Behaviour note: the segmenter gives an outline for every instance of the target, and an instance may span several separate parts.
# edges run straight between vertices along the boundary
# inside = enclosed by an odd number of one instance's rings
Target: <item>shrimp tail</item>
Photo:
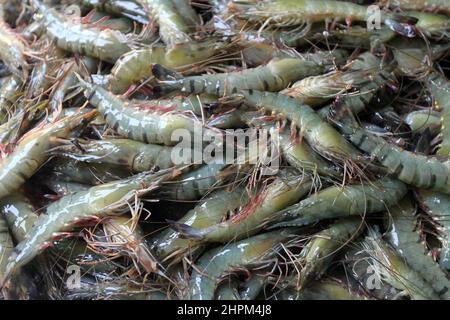
[[[166,220],[166,221],[169,225],[169,227],[179,233],[181,238],[196,240],[200,240],[204,238],[204,236],[200,230],[179,222],[167,219]]]

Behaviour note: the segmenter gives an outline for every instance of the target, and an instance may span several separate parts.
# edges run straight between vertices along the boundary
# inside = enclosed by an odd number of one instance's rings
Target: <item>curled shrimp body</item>
[[[325,71],[328,66],[314,62],[314,56],[309,59],[293,58],[275,58],[265,65],[236,72],[194,76],[186,77],[182,79],[161,81],[160,86],[155,88],[163,93],[178,90],[185,94],[200,93],[204,92],[218,96],[236,94],[241,90],[250,89],[266,91],[278,91],[287,87],[291,82],[299,80],[308,76],[316,75]],[[342,51],[336,50],[332,55],[338,57],[343,55]]]
[[[3,20],[3,15],[0,19],[0,59],[8,68],[14,75],[23,81],[25,81],[28,75],[29,66],[27,62],[25,54],[26,46],[19,36],[12,31]]]
[[[115,93],[124,93],[130,86],[148,78],[153,75],[152,68],[152,64],[159,64],[167,68],[181,70],[191,68],[194,64],[205,61],[226,48],[226,43],[220,42],[205,41],[203,42],[193,42],[178,44],[169,47],[159,46],[154,46],[149,48],[134,50],[126,53],[119,58],[115,64],[108,78],[108,88]]]
[[[434,99],[436,109],[441,110],[441,119],[442,123],[441,128],[441,133],[442,141],[436,154],[441,156],[450,157],[450,81],[444,76],[437,72],[436,72],[431,75],[427,77],[427,85]]]
[[[294,235],[291,229],[266,233],[255,236],[249,238],[238,242],[234,242],[207,252],[199,259],[191,276],[190,285],[190,298],[193,300],[212,300],[221,277],[228,271],[232,271],[233,268],[244,267],[250,264],[254,264],[272,258],[276,253],[280,245]]]
[[[410,127],[413,132],[422,131],[430,127],[432,133],[438,133],[441,127],[441,116],[438,112],[425,110],[426,111],[420,110],[422,111],[414,111],[410,113],[406,116],[404,120],[406,124]]]
[[[102,140],[78,141],[77,145],[71,144],[65,145],[57,149],[56,153],[77,160],[95,163],[106,163],[114,165],[124,166],[135,172],[141,172],[148,171],[155,167],[165,169],[172,167],[176,164],[171,159],[173,148],[171,147],[149,144],[127,139],[106,139]]]
[[[56,45],[60,48],[71,52],[89,56],[111,63],[115,63],[118,58],[125,53],[131,50],[124,35],[117,31],[109,29],[103,30],[86,27],[80,24],[75,24],[66,20],[58,13],[53,9],[48,8],[37,0],[33,0],[33,5],[39,10],[42,15],[47,35],[51,39],[55,41]]]
[[[45,214],[40,215],[33,228],[26,238],[15,247],[14,252],[9,259],[7,271],[9,275],[20,267],[26,264],[47,247],[51,246],[53,240],[59,238],[67,236],[67,232],[78,226],[82,226],[90,221],[109,216],[120,215],[129,210],[129,203],[134,202],[136,198],[157,188],[163,181],[173,178],[180,171],[166,170],[155,173],[149,172],[139,174],[126,179],[116,181],[92,187],[86,191],[83,191],[68,195],[50,204],[47,208]],[[2,280],[7,280],[7,276]]]
[[[334,186],[326,188],[299,202],[277,213],[276,215],[280,221],[287,221],[276,224],[276,226],[299,226],[313,223],[322,220],[356,215],[363,216],[385,210],[388,206],[393,205],[399,201],[407,192],[407,188],[402,182],[388,178],[383,179],[367,184],[363,184],[340,186]]]
[[[311,107],[298,101],[291,97],[277,93],[266,92],[262,92],[254,90],[241,91],[244,98],[244,103],[253,107],[264,108],[274,112],[281,113],[293,123],[299,127],[299,132],[303,135],[310,145],[314,147],[320,154],[326,157],[331,156],[341,157],[355,154],[353,147],[328,123],[321,118]]]
[[[419,199],[420,205],[432,218],[435,221],[439,224],[438,229],[440,233],[439,238],[441,242],[442,246],[440,254],[440,267],[446,270],[450,270],[450,222],[449,218],[450,196],[445,194],[430,191],[421,189],[416,190],[417,199]]]
[[[177,222],[187,225],[193,228],[206,228],[212,225],[219,223],[228,212],[232,212],[245,204],[248,200],[247,194],[243,188],[238,187],[231,191],[224,189],[215,191],[200,201],[198,205]],[[186,253],[193,253],[197,251],[202,247],[201,244],[181,237],[179,232],[169,229],[156,237],[152,246],[158,257],[162,260],[170,259],[177,263]]]
[[[389,217],[385,222],[389,228],[389,239],[392,246],[397,250],[410,266],[424,278],[441,298],[446,300],[450,299],[450,282],[445,273],[433,259],[430,255],[425,254],[425,247],[420,241],[420,235],[416,229],[416,213],[417,209],[414,204],[411,198],[406,197],[397,205],[390,207],[388,211]]]
[[[362,243],[363,253],[367,252],[372,269],[379,274],[382,280],[401,290],[400,295],[406,295],[415,300],[437,300],[439,297],[424,277],[406,261],[382,239],[381,234],[370,227],[368,234]]]
[[[96,107],[99,113],[103,115],[108,125],[121,135],[128,138],[147,143],[171,145],[178,143],[172,140],[172,133],[178,129],[185,129],[192,133],[197,122],[194,119],[180,113],[168,112],[157,112],[150,110],[144,110],[134,107],[127,102],[114,95],[101,87],[85,82],[83,82],[85,96],[89,99],[90,103]]]
[[[16,192],[16,193],[4,198],[0,201],[0,211],[8,225],[15,240],[18,242],[22,241],[29,232],[30,232],[38,217],[33,206],[27,197],[20,192]]]
[[[343,133],[347,135],[350,140],[356,146],[367,153],[373,158],[379,161],[386,169],[389,174],[403,182],[414,186],[420,188],[428,189],[445,193],[450,193],[450,162],[441,162],[435,158],[416,154],[389,143],[382,138],[374,135],[361,128],[347,126],[340,123],[340,128]]]
[[[95,110],[89,113],[67,117],[55,122],[47,125],[41,128],[37,128],[27,133],[18,143],[13,152],[3,159],[0,163],[0,198],[7,196],[16,190],[29,178],[35,173],[50,156],[48,152],[51,148],[58,144],[58,139],[71,137],[72,131],[97,115]]]
[[[340,250],[344,248],[348,241],[355,237],[357,237],[363,229],[361,226],[361,220],[358,218],[349,218],[348,220],[344,219],[332,224],[329,228],[322,231],[313,236],[313,237],[303,249],[299,258],[302,263],[302,267],[299,273],[299,284],[296,289],[301,290],[308,286],[311,281],[319,278],[325,273],[334,257]]]
[[[239,210],[230,218],[222,222],[207,227],[202,229],[180,224],[172,224],[172,228],[182,233],[184,237],[192,238],[199,242],[226,242],[234,240],[238,240],[255,234],[276,218],[276,213],[284,208],[297,202],[311,190],[312,186],[312,182],[309,177],[299,176],[290,171],[281,173],[274,182],[258,191],[257,199],[248,203]]]
[[[183,43],[191,41],[189,34],[195,31],[196,25],[192,25],[192,21],[187,21],[173,1],[157,0],[140,0],[140,1],[144,8],[149,10],[150,18],[159,24],[159,32],[162,39],[167,45],[171,45],[179,43]],[[190,6],[186,5],[185,8]]]

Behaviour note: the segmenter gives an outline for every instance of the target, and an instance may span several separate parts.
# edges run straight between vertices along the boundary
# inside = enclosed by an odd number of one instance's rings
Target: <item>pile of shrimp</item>
[[[450,5],[447,0],[365,1],[299,0],[5,0],[0,3],[0,299],[161,299],[223,300],[396,299],[409,300],[450,299],[450,58]]]

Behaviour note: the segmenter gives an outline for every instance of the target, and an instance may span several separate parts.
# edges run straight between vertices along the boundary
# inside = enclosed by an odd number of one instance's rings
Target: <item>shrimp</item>
[[[88,190],[92,185],[75,182],[60,181],[55,179],[53,176],[49,176],[44,180],[43,184],[59,196],[65,196],[76,192]]]
[[[432,96],[434,99],[436,109],[441,110],[441,119],[442,123],[440,136],[442,137],[442,141],[436,154],[440,156],[449,157],[450,155],[450,81],[444,76],[437,72],[436,72],[427,77],[427,86],[431,92]]]
[[[324,103],[340,94],[344,94],[349,90],[367,82],[364,72],[355,73],[357,72],[332,71],[330,73],[321,75],[308,77],[296,82],[290,87],[281,91],[280,93],[293,97],[312,107],[319,106]]]
[[[276,212],[299,201],[304,196],[312,189],[312,183],[311,179],[295,172],[286,171],[282,171],[275,181],[268,185],[257,191],[258,195],[251,201],[244,206],[234,215],[222,222],[200,229],[188,225],[172,223],[171,227],[182,234],[184,237],[191,238],[199,242],[226,242],[234,240],[238,240],[255,234],[276,218]]]
[[[435,13],[417,12],[410,11],[406,13],[410,17],[418,19],[418,21],[414,28],[418,29],[420,33],[430,38],[433,38],[437,40],[445,39],[449,39],[450,35],[450,20],[447,15],[433,14]]]
[[[108,89],[115,93],[123,93],[132,85],[151,77],[153,75],[152,64],[159,64],[166,68],[174,69],[181,71],[190,69],[196,64],[204,62],[223,51],[227,50],[231,44],[225,41],[203,41],[201,42],[193,42],[176,44],[169,47],[159,46],[153,46],[149,48],[133,50],[124,54],[118,59],[107,78],[108,83],[107,85]]]
[[[420,236],[416,230],[416,208],[411,198],[406,197],[397,205],[391,206],[388,211],[390,219],[386,219],[386,223],[389,229],[388,235],[390,244],[396,249],[411,267],[425,279],[440,297],[447,300],[450,299],[450,281],[447,277],[445,272],[440,268],[438,264],[434,262],[431,255],[425,255],[425,246],[420,241]]]
[[[291,82],[299,80],[308,76],[316,75],[324,72],[329,66],[326,62],[321,64],[314,61],[321,54],[319,53],[306,59],[296,58],[274,58],[268,64],[254,68],[247,69],[237,72],[203,75],[186,77],[181,79],[160,81],[160,85],[154,88],[155,92],[165,93],[177,90],[184,94],[201,93],[207,93],[221,96],[235,94],[242,90],[249,89],[269,91],[278,91],[287,87]],[[336,50],[330,55],[338,60],[345,54],[340,50]],[[154,73],[157,78],[161,78],[161,75],[155,74],[156,68],[154,67]]]
[[[335,166],[319,156],[308,144],[306,141],[300,141],[299,137],[292,138],[288,132],[283,132],[279,134],[279,143],[284,157],[289,164],[300,171],[306,170],[310,170],[314,173],[328,177],[332,177],[336,178],[340,177],[340,173]]]
[[[110,217],[104,221],[103,226],[104,235],[100,236],[93,235],[93,237],[86,242],[98,252],[105,252],[107,255],[112,257],[123,254],[130,256],[132,260],[143,267],[146,273],[151,273],[157,271],[157,263],[155,259],[152,255],[146,242],[144,232],[138,224],[134,217],[122,216],[115,217]]]
[[[431,110],[430,111],[426,110],[421,110],[419,111],[415,111],[408,113],[406,117],[405,116],[404,121],[411,129],[411,130],[415,132],[422,131],[428,128],[430,129],[432,133],[438,133],[441,126],[441,117],[439,113],[435,111]]]
[[[425,74],[425,80],[428,80],[433,77],[433,73],[429,75],[432,63],[447,53],[450,48],[450,44],[439,44],[427,45],[422,39],[417,41],[402,39],[398,39],[389,44],[392,49],[397,65],[396,73],[412,77],[423,77]]]
[[[12,253],[14,248],[12,237],[10,235],[9,231],[8,226],[4,218],[0,214],[0,279],[4,278],[7,272],[7,267],[8,259]]]
[[[154,167],[158,168],[165,169],[175,166],[175,164],[172,160],[171,156],[173,151],[172,147],[148,144],[128,139],[105,139],[103,140],[77,141],[77,144],[67,144],[56,149],[53,153],[81,161],[93,163],[106,163],[114,165],[123,166],[134,172],[141,172],[148,171]]]
[[[57,47],[71,52],[96,58],[106,62],[115,63],[118,58],[125,53],[131,50],[128,39],[124,35],[117,31],[109,29],[103,30],[92,28],[66,21],[64,17],[59,14],[53,9],[47,7],[37,0],[33,0],[32,2],[42,15],[47,35],[51,40],[55,41]]]
[[[104,1],[94,0],[84,0],[80,3],[85,7],[98,9],[105,12],[116,15],[120,15],[128,18],[142,24],[149,24],[150,22],[145,11],[142,6],[137,3],[133,1],[123,0]]]
[[[356,292],[340,281],[336,279],[327,278],[316,281],[312,281],[311,284],[300,292],[294,289],[289,288],[280,292],[280,296],[282,300],[367,300],[367,297],[360,293]]]
[[[10,75],[2,84],[0,91],[0,123],[2,124],[8,121],[8,120],[14,112],[14,108],[13,107],[15,102],[16,102],[20,95],[18,92],[21,87],[23,83],[20,78],[14,75]]]
[[[190,283],[190,299],[195,300],[210,300],[214,298],[214,294],[221,278],[225,273],[230,271],[234,268],[257,264],[262,264],[269,259],[273,258],[282,243],[287,241],[295,235],[294,230],[286,229],[281,231],[275,231],[255,236],[211,250],[204,254],[197,262],[196,267],[192,273]]]
[[[178,141],[173,141],[172,134],[176,129],[184,129],[194,134],[194,128],[198,126],[201,131],[202,125],[194,119],[180,113],[168,112],[163,113],[150,110],[141,110],[132,106],[127,102],[114,95],[103,88],[83,81],[81,83],[84,89],[84,93],[92,105],[96,107],[99,113],[103,115],[108,125],[121,135],[131,139],[147,143],[170,145],[175,145]]]
[[[450,6],[447,0],[389,0],[387,5],[391,8],[399,8],[405,10],[418,10],[437,11],[441,11],[445,12],[450,13]]]
[[[240,291],[239,293],[242,300],[255,300],[258,295],[263,288],[266,282],[267,278],[265,275],[261,274],[254,274],[252,273],[249,279],[242,285],[243,287]]]
[[[53,159],[44,167],[42,172],[43,180],[54,180],[62,182],[77,183],[91,186],[126,178],[131,174],[129,170],[123,167],[100,163],[86,163],[68,158],[61,158],[63,157]]]
[[[73,130],[79,127],[96,116],[95,110],[85,114],[70,116],[49,124],[42,127],[38,127],[23,136],[11,154],[10,154],[0,162],[0,198],[7,196],[15,191],[43,165],[50,155],[48,151],[53,147],[59,143],[61,139],[67,138],[71,135]]]
[[[67,92],[78,83],[77,76],[73,73],[80,73],[86,70],[89,72],[94,72],[97,64],[96,60],[89,57],[83,57],[80,62],[79,62],[74,59],[69,60],[61,69],[61,74],[57,74],[57,84],[52,89],[50,93],[49,102],[49,109],[53,112],[59,113],[62,108],[62,105]]]
[[[294,83],[292,87],[285,89],[281,93],[291,96],[302,101],[306,104],[312,107],[317,106],[339,95],[343,95],[346,104],[348,104],[351,110],[360,111],[355,105],[358,102],[370,101],[370,98],[374,95],[374,91],[380,87],[386,82],[387,75],[392,69],[392,67],[386,66],[379,59],[369,52],[365,52],[347,65],[344,71],[334,71],[330,73],[322,75],[309,77]],[[359,89],[359,92],[346,94],[346,90]],[[361,100],[367,96],[367,100]]]
[[[219,286],[219,287],[216,291],[215,296],[215,300],[241,300],[237,287],[238,285],[237,281],[234,281],[230,279],[228,282],[225,282]]]
[[[440,232],[439,239],[442,244],[440,255],[440,265],[443,270],[450,270],[450,219],[449,221],[450,196],[445,194],[428,191],[429,190],[417,189],[416,194],[421,207],[439,224],[438,229]]]
[[[237,175],[239,172],[232,171],[231,173],[227,170],[230,166],[223,164],[210,163],[212,164],[206,164],[197,169],[191,171],[182,175],[179,180],[171,184],[168,184],[162,187],[158,194],[162,198],[167,199],[180,200],[184,201],[195,200],[200,198],[215,188],[221,186],[226,180],[229,175]]]
[[[228,212],[232,212],[245,205],[248,200],[248,195],[242,187],[238,187],[232,190],[222,189],[213,192],[199,202],[194,209],[190,210],[178,223],[188,225],[193,228],[206,228],[212,225],[219,223]],[[200,250],[203,246],[199,243],[181,238],[179,233],[171,229],[167,229],[161,234],[155,237],[152,247],[158,257],[162,260],[172,259],[174,263],[180,260],[185,253],[190,252],[191,254]]]
[[[345,219],[339,221],[333,224],[327,229],[321,231],[315,235],[301,251],[298,263],[301,263],[301,268],[298,277],[299,283],[296,289],[300,291],[307,287],[311,281],[319,278],[325,273],[334,257],[339,251],[343,249],[350,240],[355,238],[361,233],[363,229],[361,225],[362,221],[358,218],[354,217],[353,218]]]
[[[159,27],[159,31],[162,41],[168,45],[174,45],[172,44],[191,42],[190,34],[195,31],[196,25],[184,17],[178,9],[179,8],[173,1],[157,0],[140,0],[140,2],[145,9],[147,9],[151,20],[155,21]],[[184,8],[189,8],[189,5],[185,5]]]
[[[367,252],[369,256],[369,264],[379,277],[380,281],[385,281],[401,291],[397,296],[406,295],[415,300],[436,300],[439,298],[433,289],[422,275],[397,254],[382,238],[380,233],[373,228],[369,228],[368,234],[362,244],[363,253]]]
[[[16,77],[22,81],[26,80],[28,76],[29,67],[28,63],[26,59],[26,53],[27,47],[25,43],[21,40],[20,36],[10,29],[4,21],[3,22],[3,15],[0,19],[0,59]]]
[[[301,32],[307,32],[311,27],[312,23],[317,22],[325,21],[327,25],[335,21],[344,21],[349,25],[354,21],[366,21],[371,13],[367,6],[347,2],[328,0],[277,0],[273,1],[265,0],[261,1],[249,0],[237,0],[229,4],[229,10],[235,14],[239,19],[262,24],[261,28],[268,26],[276,28],[279,27],[296,27],[298,30],[302,28]],[[381,16],[381,22],[389,22],[390,19],[396,20],[396,16],[389,13],[386,13]]]
[[[33,206],[28,198],[24,194],[17,192],[13,194],[0,200],[0,211],[11,231],[13,237],[18,243],[25,239],[26,235],[31,232],[32,228],[36,221],[38,217]]]
[[[320,118],[320,116],[309,106],[300,102],[289,96],[284,95],[277,93],[263,92],[252,90],[241,91],[244,103],[250,106],[268,109],[273,112],[281,113],[295,125],[299,127],[300,134],[305,137],[310,146],[313,146],[319,153],[327,158],[334,157],[342,158],[356,153],[353,147],[329,124]]]
[[[404,150],[397,146],[389,144],[382,138],[369,133],[363,129],[355,127],[351,127],[340,123],[338,125],[341,131],[346,135],[352,143],[360,149],[366,152],[373,158],[380,162],[389,174],[403,182],[419,188],[423,188],[446,193],[450,193],[450,162],[441,162],[435,158],[412,153],[412,152]]]
[[[355,115],[363,111],[366,107],[376,95],[377,92],[383,87],[390,84],[395,84],[396,80],[390,73],[394,70],[395,64],[392,63],[388,65],[369,52],[365,52],[349,63],[347,67],[348,68],[348,72],[364,75],[371,80],[364,83],[361,80],[361,85],[358,92],[355,94],[344,95],[340,98],[339,102]],[[317,111],[322,118],[326,118],[330,113],[332,106],[328,105]]]
[[[372,182],[367,185],[362,184],[341,186],[332,186],[322,190],[303,200],[275,214],[278,220],[283,222],[279,223],[274,226],[299,226],[309,224],[323,220],[356,215],[361,216],[382,211],[398,202],[406,193],[407,189],[406,185],[401,182],[385,177],[385,178]]]
[[[3,279],[2,283],[16,270],[30,261],[47,247],[51,246],[54,239],[67,237],[67,232],[78,226],[84,225],[88,222],[94,220],[98,220],[104,217],[120,215],[129,210],[129,203],[133,202],[136,198],[148,193],[158,188],[161,183],[178,175],[181,170],[166,170],[155,173],[149,172],[138,174],[127,179],[120,180],[92,187],[86,191],[83,191],[68,195],[50,204],[47,208],[45,214],[40,215],[34,227],[24,240],[16,246],[8,261],[7,272]]]

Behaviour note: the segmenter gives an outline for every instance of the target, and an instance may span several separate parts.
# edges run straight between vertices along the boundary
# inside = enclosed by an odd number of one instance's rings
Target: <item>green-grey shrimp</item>
[[[192,41],[190,35],[190,34],[194,32],[196,28],[196,24],[192,24],[192,21],[187,20],[182,12],[177,10],[179,7],[173,1],[157,0],[140,0],[140,2],[149,12],[150,19],[158,23],[160,36],[167,45],[171,45],[179,43],[183,43]],[[187,5],[183,8],[188,8],[191,6]]]
[[[389,218],[385,220],[389,230],[388,236],[390,244],[398,251],[401,256],[405,259],[409,266],[422,276],[442,299],[450,300],[450,281],[447,277],[445,271],[441,269],[431,256],[426,254],[424,244],[420,242],[420,235],[416,229],[416,213],[417,209],[411,198],[405,197],[401,202],[396,205],[392,206],[388,209]]]
[[[108,82],[107,86],[113,93],[124,93],[131,85],[136,84],[140,81],[149,78],[153,75],[152,64],[159,64],[166,68],[182,71],[192,68],[198,63],[206,62],[210,58],[224,50],[229,46],[227,42],[221,41],[203,41],[201,42],[193,42],[176,44],[169,47],[155,45],[149,48],[134,50],[126,53],[119,58],[108,76]]]
[[[37,8],[42,15],[43,21],[45,26],[46,32],[50,39],[54,40],[59,48],[72,52],[93,57],[111,63],[115,63],[118,58],[125,53],[131,50],[130,40],[126,38],[126,36],[115,30],[108,29],[102,30],[95,28],[88,27],[68,21],[53,9],[46,6],[37,0],[32,0],[33,6]]]
[[[87,140],[89,141],[78,140],[76,144],[70,143],[55,149],[54,153],[77,160],[92,163],[106,163],[120,166],[124,166],[134,172],[141,172],[148,171],[153,168],[167,169],[175,165],[171,157],[173,151],[172,147],[158,145],[148,144],[128,139],[105,139],[103,140]]]
[[[250,106],[268,109],[273,112],[281,113],[299,128],[300,135],[304,136],[308,143],[313,147],[323,156],[327,158],[340,158],[347,156],[354,155],[355,151],[353,148],[338,131],[325,121],[309,106],[289,96],[283,95],[279,93],[263,92],[252,90],[247,90],[240,93],[244,97],[243,102]]]
[[[313,187],[311,177],[286,170],[280,172],[276,180],[258,190],[256,196],[228,219],[224,218],[222,222],[203,228],[194,227],[182,224],[172,224],[171,227],[180,232],[185,237],[193,239],[197,242],[226,242],[234,240],[238,240],[255,234],[276,218],[276,213],[285,208],[297,202],[303,197],[310,192]]]
[[[96,107],[99,113],[103,115],[108,125],[121,135],[140,142],[170,145],[175,145],[178,141],[174,141],[172,135],[176,129],[184,129],[193,134],[195,126],[202,128],[201,123],[193,118],[178,112],[165,112],[149,110],[145,110],[145,101],[142,105],[144,108],[140,109],[123,100],[99,86],[85,82],[81,82],[84,88],[84,93],[92,105]]]
[[[242,187],[238,187],[232,190],[222,189],[213,192],[199,202],[195,208],[191,210],[181,219],[177,222],[188,225],[193,228],[206,228],[212,225],[219,223],[228,212],[232,212],[237,209],[245,205],[248,200],[248,195]],[[167,229],[161,234],[156,236],[152,246],[158,257],[162,260],[171,259],[177,262],[186,252],[194,253],[200,246],[200,244],[190,240],[181,238],[179,233],[171,229]]]
[[[96,116],[97,112],[94,110],[89,113],[67,117],[42,127],[38,127],[30,131],[20,139],[13,151],[0,162],[0,199],[12,193],[16,190],[42,166],[46,160],[50,157],[49,150],[59,144],[61,139],[68,138],[73,134],[73,130],[78,128]]]
[[[299,226],[309,224],[326,219],[330,219],[356,215],[361,216],[382,211],[398,202],[406,193],[407,189],[406,185],[399,181],[387,177],[373,182],[342,186],[332,186],[322,190],[299,202],[277,213],[276,215],[280,221],[286,221],[277,224],[276,226]]]
[[[379,278],[375,281],[384,281],[401,290],[400,295],[406,295],[415,300],[428,300],[432,299],[437,300],[439,297],[424,277],[410,265],[394,250],[383,240],[380,233],[373,228],[369,228],[369,232],[364,241],[361,245],[363,250],[369,254],[370,264],[372,272]]]
[[[265,65],[236,72],[185,77],[181,79],[160,81],[159,86],[154,89],[160,92],[164,93],[178,90],[184,94],[201,93],[207,93],[221,96],[235,94],[242,90],[249,89],[269,91],[278,91],[284,89],[291,83],[306,77],[323,73],[330,66],[325,63],[321,64],[316,62],[312,56],[308,59],[296,58],[275,58]],[[339,60],[345,55],[341,50],[336,50],[329,54]],[[155,76],[161,78],[161,75],[155,74],[156,69],[153,67]]]
[[[314,235],[308,243],[302,250],[297,262],[301,264],[301,268],[298,275],[293,275],[298,278],[297,290],[301,291],[310,284],[311,281],[319,279],[325,272],[328,268],[334,256],[348,244],[350,240],[357,237],[364,229],[363,222],[364,221],[356,217],[347,219],[343,219],[333,224],[328,228],[321,231]]]
[[[372,134],[363,129],[353,126],[348,126],[341,123],[338,125],[340,129],[349,139],[355,146],[367,153],[374,159],[378,160],[389,174],[403,182],[419,188],[423,188],[446,193],[450,193],[450,162],[442,162],[435,158],[413,153],[391,144],[380,137]]]
[[[72,230],[75,226],[82,226],[91,221],[97,221],[104,217],[121,215],[130,209],[130,203],[134,202],[137,198],[158,188],[161,183],[178,175],[181,171],[172,169],[156,172],[158,173],[148,172],[138,174],[127,179],[120,180],[92,187],[86,191],[79,192],[63,197],[49,205],[46,209],[45,214],[40,215],[34,227],[24,240],[15,247],[14,253],[10,256],[6,274],[1,283],[2,283],[16,270],[20,267],[26,264],[46,248],[52,245],[53,240],[67,237],[67,232]]]
[[[254,236],[247,239],[225,245],[207,252],[199,259],[191,276],[190,285],[190,298],[194,300],[210,300],[214,298],[214,294],[222,276],[228,271],[229,273],[233,268],[244,267],[251,265],[255,265],[266,263],[275,256],[282,243],[287,241],[296,234],[290,229],[270,232]]]

